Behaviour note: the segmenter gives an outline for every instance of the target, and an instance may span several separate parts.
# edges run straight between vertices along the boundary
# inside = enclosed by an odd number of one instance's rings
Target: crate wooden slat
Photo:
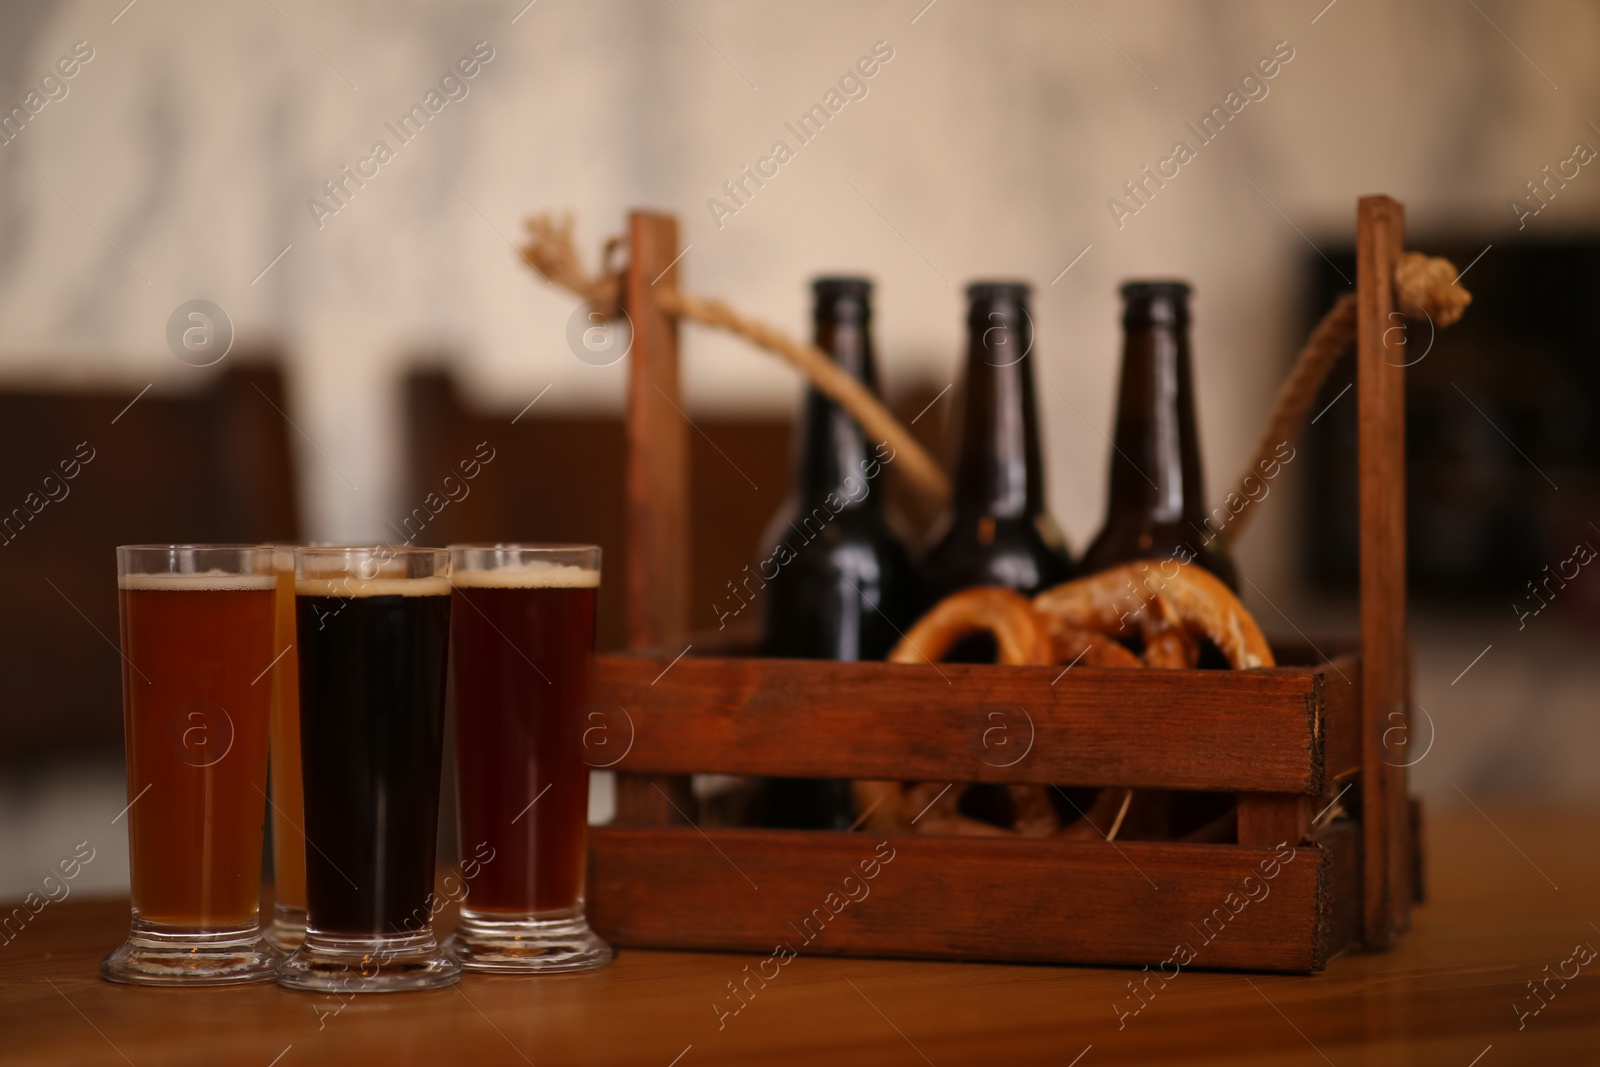
[[[1364,758],[1362,708],[1363,665],[1359,654],[1337,656],[1330,661],[1323,691],[1324,703],[1324,730],[1325,786],[1342,785],[1362,772]]]
[[[683,658],[677,662],[630,655],[603,656],[598,704],[610,737],[634,739],[618,770],[651,774],[711,773],[1053,783],[1321,795],[1330,744],[1339,771],[1359,764],[1351,678],[1360,678],[1356,657],[1345,656],[1322,668],[1277,668],[1245,672],[1035,668],[945,664],[934,667],[751,658]]]
[[[1294,848],[1269,881],[1259,865],[1279,854],[1269,847],[1130,842],[1120,844],[982,839],[744,830],[596,828],[591,842],[591,879],[596,901],[589,911],[597,932],[617,945],[770,952],[782,941],[802,954],[1159,965],[1183,942],[1197,950],[1192,966],[1306,973],[1318,970],[1353,937],[1352,918],[1322,905],[1329,886],[1359,881],[1359,829],[1345,822],[1319,841]],[[885,840],[894,857],[866,882],[859,866]],[[1241,906],[1248,890],[1259,898]]]
[[[1362,890],[1365,874],[1365,855],[1360,822],[1338,820],[1312,838],[1329,851],[1331,856],[1317,905],[1323,944],[1327,950],[1325,961],[1339,952],[1365,943],[1363,929],[1364,915]]]

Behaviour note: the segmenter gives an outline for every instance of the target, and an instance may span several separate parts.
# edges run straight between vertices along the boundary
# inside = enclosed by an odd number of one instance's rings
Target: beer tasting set
[[[585,923],[583,894],[588,775],[577,741],[592,685],[600,552],[593,546],[496,544],[437,548],[156,545],[118,548],[133,917],[128,940],[101,963],[109,980],[158,986],[276,981],[285,987],[337,994],[436,988],[456,981],[462,969],[531,974],[582,970],[605,965],[612,952]],[[461,856],[435,894],[436,837],[447,694],[454,716]],[[264,932],[259,925],[264,815],[271,805],[276,909]],[[461,904],[457,930],[442,946],[432,925],[445,900]]]
[[[1214,508],[1202,488],[1186,283],[1143,279],[1122,286],[1124,342],[1105,522],[1077,558],[1045,509],[1029,286],[1005,280],[970,284],[957,456],[949,483],[878,400],[869,280],[830,276],[814,281],[814,348],[677,289],[680,243],[673,218],[636,211],[630,218],[626,263],[610,278],[585,278],[563,233],[536,219],[529,263],[632,325],[627,412],[627,652],[595,656],[600,549],[583,545],[325,546],[126,546],[118,550],[133,909],[129,938],[101,964],[108,980],[156,985],[275,981],[289,988],[338,993],[439,988],[468,970],[537,975],[602,967],[617,947],[1316,972],[1346,948],[1391,944],[1420,896],[1418,820],[1407,794],[1403,740],[1409,697],[1404,598],[1403,347],[1394,318],[1436,300],[1465,306],[1446,263],[1402,252],[1403,208],[1384,196],[1359,202],[1357,288],[1319,326],[1279,404],[1248,477],[1270,482],[1294,456],[1291,438],[1334,358],[1353,338],[1358,370],[1361,598],[1359,642],[1270,644],[1238,595],[1251,566],[1231,540],[1249,518],[1249,488]],[[793,492],[730,587],[761,618],[747,645],[689,632],[688,437],[678,398],[678,324],[683,317],[731,330],[801,366],[811,380],[797,432]],[[899,474],[943,507],[943,517],[915,552],[886,513],[880,479]],[[446,708],[453,726],[459,848],[440,895],[434,863]],[[615,818],[587,827],[589,768],[615,772]],[[258,924],[263,815],[272,825],[275,914]],[[460,906],[455,932],[441,944],[432,923],[446,903]]]

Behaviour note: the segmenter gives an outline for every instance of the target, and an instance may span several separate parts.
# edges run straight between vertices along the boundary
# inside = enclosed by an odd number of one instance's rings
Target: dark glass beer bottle
[[[1174,281],[1136,281],[1122,286],[1124,345],[1105,524],[1084,555],[1083,568],[1090,572],[1133,560],[1177,558],[1196,562],[1236,589],[1238,575],[1214,527],[1208,525],[1193,395],[1189,340],[1188,285]],[[1224,794],[1166,792],[1143,797],[1152,836],[1179,839],[1225,814],[1232,801]]]
[[[794,491],[764,533],[758,572],[766,585],[763,655],[852,661],[882,659],[914,620],[920,606],[920,589],[907,551],[885,525],[882,472],[894,455],[887,446],[869,441],[853,418],[814,388],[808,391],[796,439]],[[872,391],[878,390],[869,326],[871,282],[860,278],[820,278],[813,283],[815,344]],[[763,820],[769,825],[796,828],[844,828],[853,820],[848,780],[774,779],[766,783]]]
[[[1235,589],[1238,577],[1217,530],[1208,524],[1194,405],[1189,338],[1188,284],[1174,281],[1135,281],[1122,286],[1124,346],[1113,451],[1110,460],[1109,497],[1104,525],[1085,553],[1083,568],[1092,571],[1139,559],[1191,558]]]
[[[1061,532],[1046,510],[1031,353],[1033,337],[1027,284],[984,282],[969,286],[968,347],[964,376],[964,412],[951,510],[944,529],[922,563],[928,605],[960,589],[976,585],[1000,585],[1031,594],[1070,578],[1074,573]],[[958,648],[961,659],[975,650]]]

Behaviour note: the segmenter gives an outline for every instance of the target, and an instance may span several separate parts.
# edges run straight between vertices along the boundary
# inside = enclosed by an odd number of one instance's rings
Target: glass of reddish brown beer
[[[128,939],[101,963],[105,979],[136,984],[228,984],[272,980],[276,958],[261,937],[259,916],[267,777],[270,686],[258,683],[274,658],[272,550],[250,546],[152,545],[117,549],[128,807],[125,811],[130,843],[132,920]]]
[[[451,545],[450,674],[456,745],[459,833],[464,892],[458,927],[447,947],[467,969],[512,973],[555,973],[599,968],[612,959],[611,948],[590,930],[584,910],[589,769],[582,751],[584,721],[591,700],[601,553],[594,545]]]

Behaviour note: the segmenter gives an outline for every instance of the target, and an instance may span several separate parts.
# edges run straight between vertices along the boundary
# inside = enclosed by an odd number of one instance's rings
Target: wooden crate
[[[630,642],[637,648],[665,651],[600,657],[599,705],[617,726],[617,820],[591,834],[590,915],[598,932],[620,946],[985,960],[1207,967],[1313,973],[1346,947],[1389,945],[1406,927],[1415,890],[1418,847],[1402,761],[1384,742],[1406,719],[1409,681],[1405,642],[1402,336],[1392,330],[1393,268],[1402,248],[1403,208],[1387,197],[1368,197],[1358,209],[1361,638],[1358,650],[1318,663],[1285,650],[1280,667],[1251,671],[1162,671],[969,665],[914,666],[686,655],[686,419],[679,413],[676,326],[652,301],[652,284],[674,286],[679,241],[671,217],[634,213],[624,297],[634,328],[629,395]],[[882,778],[1209,790],[1237,794],[1237,844],[1031,840],[692,827],[691,773]],[[1345,817],[1312,823],[1336,797]]]

